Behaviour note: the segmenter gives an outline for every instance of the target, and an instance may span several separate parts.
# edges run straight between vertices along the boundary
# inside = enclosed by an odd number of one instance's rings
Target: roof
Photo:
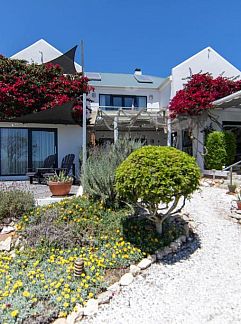
[[[227,60],[211,47],[209,46],[208,46],[190,57],[187,59],[183,61],[174,67],[173,66],[173,70],[174,70],[187,63],[191,62],[196,58],[203,54],[204,54],[208,53],[208,57],[211,53],[214,54],[220,60],[222,64],[224,69],[228,68],[227,67],[227,66],[231,68],[236,74],[236,75],[240,75],[240,70],[239,70],[232,64]],[[226,71],[221,71],[224,72],[228,72]]]
[[[234,93],[217,100],[214,101],[213,104],[216,108],[223,108],[236,107],[241,108],[241,90]]]
[[[28,61],[30,63],[42,64],[53,60],[57,58],[63,54],[63,53],[54,47],[46,41],[43,39],[41,39],[36,42],[17,53],[10,57],[13,59],[20,59]],[[81,72],[82,69],[80,65],[75,62],[76,71]]]
[[[161,77],[145,75],[145,76],[150,78],[153,82],[151,83],[142,83],[137,81],[133,74],[110,73],[99,73],[101,77],[101,81],[90,80],[89,84],[95,87],[97,86],[106,87],[124,87],[143,88],[147,89],[145,88],[157,89],[165,83],[168,79],[169,78],[161,78]]]

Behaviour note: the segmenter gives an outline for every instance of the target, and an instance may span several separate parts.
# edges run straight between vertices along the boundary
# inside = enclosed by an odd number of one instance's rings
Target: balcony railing
[[[119,111],[120,109],[128,111],[139,111],[143,109],[148,109],[145,107],[128,107],[112,106],[99,106],[99,110],[100,109],[103,111]]]

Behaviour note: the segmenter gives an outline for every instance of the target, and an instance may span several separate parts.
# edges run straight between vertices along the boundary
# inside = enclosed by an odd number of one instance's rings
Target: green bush
[[[208,134],[206,142],[207,154],[205,157],[205,165],[207,169],[213,169],[222,170],[223,166],[227,166],[233,163],[235,158],[236,152],[236,139],[234,134],[230,132],[224,131],[215,131]]]
[[[104,147],[99,147],[92,150],[86,164],[85,173],[82,177],[81,181],[83,184],[86,194],[90,197],[96,200],[100,199],[105,205],[113,206],[116,202],[116,193],[114,185],[115,177],[115,171],[118,166],[129,154],[142,145],[140,141],[128,140],[127,138],[118,140],[115,144],[108,145]]]
[[[118,229],[120,229],[122,223],[122,219],[126,217],[130,211],[127,209],[123,209],[116,211],[104,208],[103,204],[99,202],[94,202],[84,197],[74,197],[74,198],[61,201],[58,203],[47,206],[39,207],[29,213],[29,215],[24,215],[22,222],[28,225],[23,227],[21,234],[27,241],[28,245],[32,247],[47,246],[63,248],[73,247],[78,245],[83,246],[94,245],[99,244],[99,240],[101,236],[105,236],[109,237]]]
[[[162,234],[162,224],[165,219],[176,211],[176,208],[180,198],[187,198],[192,192],[198,188],[200,175],[200,170],[194,158],[183,152],[171,147],[164,147],[146,146],[135,151],[117,168],[116,175],[116,188],[120,198],[131,203],[140,205],[148,209],[150,219],[155,222],[158,232]],[[164,204],[163,208],[163,212],[158,211],[160,203]]]
[[[227,160],[225,165],[227,166],[233,163],[235,159],[237,146],[236,139],[236,138],[235,134],[231,132],[226,131],[224,132],[225,142],[225,146],[227,154]]]
[[[34,207],[34,199],[33,195],[29,192],[24,191],[15,189],[12,189],[8,191],[4,190],[0,191],[0,221],[9,220],[19,219],[22,215]]]

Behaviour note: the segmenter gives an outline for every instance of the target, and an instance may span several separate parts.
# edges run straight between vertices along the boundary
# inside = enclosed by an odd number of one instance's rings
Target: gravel
[[[123,288],[120,294],[112,299],[109,305],[101,306],[99,313],[95,316],[86,319],[84,323],[138,324],[175,323],[215,323],[220,324],[225,323],[241,323],[241,225],[233,222],[229,217],[231,201],[233,197],[225,194],[225,190],[211,187],[204,187],[201,192],[196,192],[190,202],[188,202],[185,208],[190,214],[197,226],[198,237],[193,241],[189,243],[176,255],[169,257],[160,263],[153,265],[141,275],[137,276],[131,285]]]
[[[51,197],[51,193],[48,186],[44,184],[39,184],[33,183],[35,184],[30,184],[29,181],[1,181],[0,184],[0,190],[6,189],[5,190],[17,189],[30,192],[33,193],[35,199]],[[71,194],[76,194],[79,187],[80,186],[72,185],[71,190]]]

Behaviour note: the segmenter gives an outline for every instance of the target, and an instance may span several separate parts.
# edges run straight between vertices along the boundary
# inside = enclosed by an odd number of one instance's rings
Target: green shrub
[[[181,197],[185,200],[192,192],[198,188],[200,175],[200,171],[194,158],[183,152],[171,147],[164,147],[146,146],[135,151],[117,168],[116,175],[116,188],[120,198],[135,205],[140,205],[148,209],[149,215],[149,219],[155,222],[158,232],[162,234],[162,224],[165,219],[177,211],[176,207]],[[162,212],[158,210],[160,203],[164,204]]]
[[[225,131],[224,133],[225,141],[225,145],[227,156],[227,160],[225,165],[227,166],[233,163],[235,159],[237,146],[236,142],[236,138],[235,134],[231,132]]]
[[[115,171],[118,165],[132,152],[136,149],[142,146],[141,142],[127,139],[120,139],[114,144],[108,145],[104,147],[99,147],[92,150],[86,164],[84,176],[83,174],[81,181],[83,184],[85,192],[90,197],[96,200],[100,199],[105,205],[110,205],[112,206],[117,203],[116,200],[116,193],[114,185],[115,177]]]
[[[0,221],[9,220],[19,219],[22,215],[34,207],[34,199],[33,195],[29,192],[24,191],[15,189],[12,189],[8,191],[4,190],[0,191]]]
[[[128,209],[124,209],[116,211],[104,208],[100,202],[94,202],[84,197],[76,197],[71,199],[67,199],[55,204],[47,206],[39,207],[29,213],[29,215],[24,215],[22,221],[28,225],[23,228],[21,234],[27,241],[28,245],[32,247],[47,246],[64,248],[73,247],[77,245],[82,246],[99,244],[100,237],[105,236],[110,237],[116,230],[121,228],[122,220],[127,216],[130,211]]]
[[[207,154],[205,157],[205,164],[207,169],[213,169],[222,170],[223,166],[227,166],[233,163],[235,158],[236,152],[236,139],[234,134],[230,132],[224,131],[215,131],[208,134],[206,142]]]

